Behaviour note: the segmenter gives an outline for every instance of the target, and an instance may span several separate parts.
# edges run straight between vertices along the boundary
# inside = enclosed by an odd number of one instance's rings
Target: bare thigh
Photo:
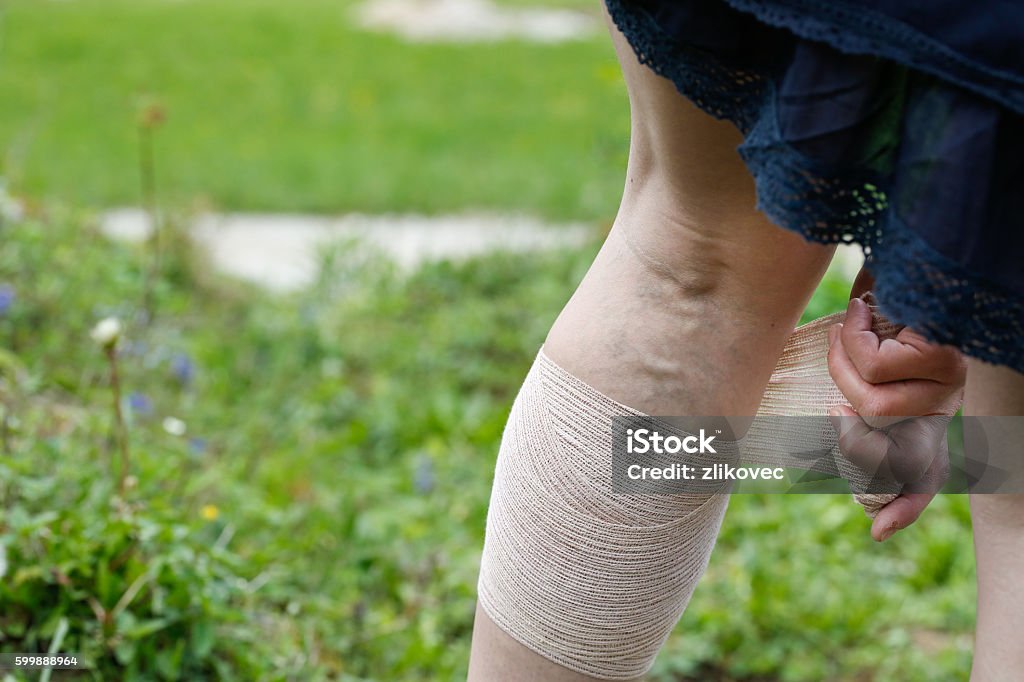
[[[831,258],[832,248],[805,243],[799,236],[774,226],[755,209],[754,185],[735,149],[742,138],[732,125],[706,116],[676,92],[673,85],[640,65],[619,32],[612,33],[628,87],[632,114],[631,147],[624,197],[612,231],[587,274],[553,326],[545,342],[545,353],[556,363],[610,397],[652,415],[753,415],[783,346]],[[573,682],[590,678],[553,664],[503,633],[478,607],[470,666],[470,680],[541,680]]]

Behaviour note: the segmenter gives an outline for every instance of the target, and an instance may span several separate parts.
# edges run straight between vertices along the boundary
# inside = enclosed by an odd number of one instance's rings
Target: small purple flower
[[[188,448],[191,455],[196,456],[202,455],[207,450],[207,441],[205,438],[197,437],[191,437],[188,441]]]
[[[423,457],[418,461],[413,480],[414,486],[417,491],[422,494],[427,494],[433,491],[435,484],[435,480],[433,463],[431,459],[427,457]]]
[[[153,405],[150,399],[145,394],[138,392],[133,392],[128,397],[128,405],[133,413],[143,416],[150,416],[153,412]]]
[[[188,386],[193,382],[196,371],[195,365],[189,356],[183,353],[178,353],[173,356],[170,361],[170,367],[172,375],[178,380],[181,385]]]
[[[0,284],[0,316],[6,316],[16,299],[16,292],[14,287],[8,283]]]

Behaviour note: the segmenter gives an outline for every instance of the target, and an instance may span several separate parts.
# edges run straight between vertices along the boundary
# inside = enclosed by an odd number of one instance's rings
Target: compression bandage
[[[569,669],[601,679],[630,679],[646,672],[686,606],[708,562],[727,504],[728,494],[621,495],[611,492],[611,437],[613,416],[642,415],[606,396],[554,364],[541,349],[513,405],[500,448],[487,521],[487,529],[479,583],[479,603],[496,625],[528,648]],[[846,401],[827,373],[828,329],[845,315],[839,312],[798,328],[788,341],[763,398],[758,415],[825,415],[829,407]],[[872,515],[896,494],[874,494],[858,499]],[[876,316],[876,333],[885,338],[899,331]]]

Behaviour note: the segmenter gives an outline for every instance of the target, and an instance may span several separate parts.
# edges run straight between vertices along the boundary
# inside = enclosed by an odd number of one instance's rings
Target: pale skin
[[[671,84],[640,64],[620,33],[610,27],[628,89],[632,116],[630,154],[623,198],[613,228],[587,274],[551,329],[544,345],[546,354],[557,364],[615,400],[649,414],[753,415],[784,346],[833,255],[833,248],[811,243],[774,225],[755,208],[754,183],[735,150],[742,137],[731,124],[708,117],[680,95]],[[848,323],[834,333],[829,367],[856,415],[860,409],[898,415],[933,415],[963,390],[964,360],[956,353],[927,343],[909,330],[895,343],[872,341],[860,310],[852,302]],[[1024,500],[1004,497],[972,500],[979,570],[978,642],[972,679],[982,682],[1005,679],[998,672],[1024,668],[1020,647],[998,644],[1024,628],[1024,590],[1014,577],[1024,573]],[[576,682],[595,679],[566,669],[530,650],[499,629],[478,606],[469,667],[469,681]],[[973,414],[1024,414],[1024,375],[974,362],[968,364],[965,412]],[[877,541],[914,522],[934,495],[911,492],[881,510],[870,531]]]
[[[974,682],[1000,682],[1020,679],[1024,665],[1024,648],[1020,644],[1024,629],[1024,506],[1024,495],[971,495],[971,506],[977,569],[978,599],[974,659],[971,678]],[[1003,416],[1024,415],[1024,375],[1005,368],[969,360],[965,395],[964,414],[978,416]]]

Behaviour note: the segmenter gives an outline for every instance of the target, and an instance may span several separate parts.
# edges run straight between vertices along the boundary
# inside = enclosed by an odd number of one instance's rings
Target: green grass
[[[628,129],[628,105],[609,40],[601,33],[592,40],[549,46],[518,42],[466,45],[408,44],[394,37],[355,30],[349,15],[353,3],[334,0],[90,0],[86,2],[11,0],[3,5],[0,51],[0,170],[16,191],[96,207],[140,203],[136,166],[138,110],[144,102],[158,101],[166,108],[167,122],[157,134],[158,175],[167,201],[240,210],[445,212],[469,208],[526,211],[553,218],[606,219],[614,212],[622,184]]]
[[[355,251],[336,254],[332,275],[306,293],[275,299],[216,278],[179,242],[156,289],[156,318],[147,326],[138,317],[144,253],[102,240],[79,216],[51,208],[48,218],[5,227],[0,252],[0,281],[16,286],[16,301],[0,319],[2,402],[9,426],[0,478],[0,546],[6,547],[8,578],[0,582],[0,650],[45,646],[62,618],[69,624],[64,650],[89,653],[97,679],[464,680],[486,508],[497,445],[511,401],[550,323],[589,263],[594,248],[541,256],[497,255],[459,265],[431,264],[407,279]],[[707,575],[652,674],[654,680],[961,680],[968,671],[974,600],[972,548],[966,499],[944,495],[913,526],[882,546],[871,542],[862,511],[847,496],[734,496]],[[104,356],[87,335],[96,319],[114,312],[129,322],[120,363],[125,394],[146,395],[148,408],[128,408],[134,486],[122,497],[114,489],[117,450],[111,438],[111,396]],[[111,611],[133,582],[150,570],[153,579],[110,624],[98,621],[89,598]],[[830,281],[818,291],[811,308],[819,313],[843,305],[845,285]],[[168,434],[160,424],[170,414],[188,423],[186,437]],[[178,355],[195,364],[191,382],[174,375]]]

